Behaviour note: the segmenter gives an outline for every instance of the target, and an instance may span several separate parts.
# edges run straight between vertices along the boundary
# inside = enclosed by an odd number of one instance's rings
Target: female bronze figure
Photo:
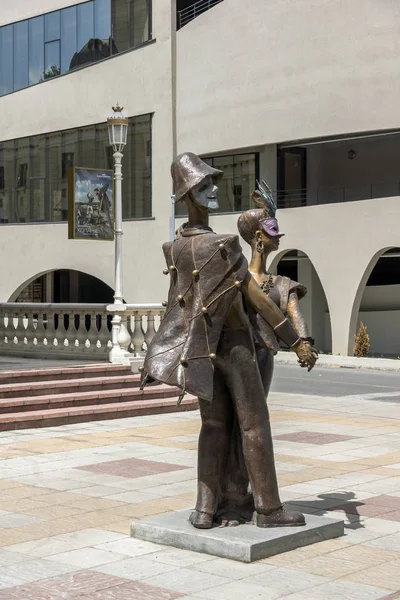
[[[238,219],[238,229],[241,236],[252,248],[252,256],[248,267],[253,279],[257,282],[263,294],[271,300],[289,320],[299,336],[315,355],[314,340],[309,336],[306,323],[299,306],[299,301],[306,293],[306,287],[286,277],[272,275],[266,268],[267,259],[272,252],[278,250],[280,238],[284,235],[279,230],[278,222],[275,217],[277,208],[268,185],[263,181],[252,195],[256,208],[243,212]],[[254,501],[242,451],[241,436],[239,424],[234,420],[230,449],[226,472],[222,482],[222,494],[217,519],[223,526],[232,526],[251,519],[255,508]],[[260,318],[251,305],[247,302],[246,309],[252,328],[257,361],[266,397],[268,396],[273,373],[274,357],[280,347],[279,340],[273,328],[266,320]],[[271,442],[270,456],[265,456],[265,460],[269,465],[269,476],[275,487],[275,498],[279,497]],[[312,367],[299,359],[300,366],[307,366],[309,371]]]
[[[276,214],[277,207],[270,189],[264,180],[261,184],[257,182],[258,188],[252,195],[256,208],[243,212],[238,219],[238,229],[241,236],[252,248],[252,254],[249,266],[249,271],[254,279],[259,285],[264,294],[270,298],[290,321],[298,334],[305,342],[313,346],[314,340],[309,336],[307,325],[300,309],[299,300],[305,296],[307,289],[301,284],[286,277],[273,275],[267,271],[266,266],[267,260],[270,254],[279,248],[280,239],[284,234],[280,232]],[[279,350],[278,340],[271,327],[264,321],[258,319],[250,307],[249,315],[254,331],[256,348],[269,348],[271,356]]]

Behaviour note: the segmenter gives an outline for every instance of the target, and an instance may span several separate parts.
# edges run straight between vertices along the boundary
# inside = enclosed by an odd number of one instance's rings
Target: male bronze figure
[[[198,396],[202,421],[198,452],[198,490],[196,506],[190,520],[195,528],[211,528],[215,523],[236,524],[231,517],[237,507],[227,504],[221,486],[229,455],[237,449],[231,445],[235,423],[239,426],[244,461],[254,500],[256,524],[261,527],[292,526],[305,524],[302,513],[285,511],[280,501],[275,470],[270,424],[262,380],[257,362],[252,329],[246,310],[248,305],[271,326],[276,335],[295,351],[302,366],[313,367],[317,358],[315,350],[300,337],[276,305],[262,291],[250,274],[237,235],[215,234],[208,225],[208,210],[218,207],[216,182],[224,173],[206,164],[195,154],[185,153],[178,156],[171,166],[176,202],[184,201],[188,209],[188,220],[174,241],[162,245],[168,268],[163,272],[171,277],[166,314],[147,352],[143,372],[143,385],[153,380],[173,385]]]

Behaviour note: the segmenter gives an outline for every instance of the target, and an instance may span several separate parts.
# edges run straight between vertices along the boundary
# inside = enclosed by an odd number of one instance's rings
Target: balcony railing
[[[201,14],[205,12],[223,0],[199,0],[199,1],[188,7],[178,12],[178,29],[182,28],[182,27]]]
[[[277,205],[280,209],[314,205],[318,205],[356,201],[360,201],[369,199],[391,197],[400,195],[400,181],[395,182],[369,183],[353,185],[323,186],[304,189],[295,189],[273,192]]]
[[[134,357],[144,357],[147,346],[153,338],[165,311],[161,304],[134,305],[125,304],[118,313],[121,317],[121,324],[128,336],[124,335],[118,340],[112,340],[112,328],[111,321],[116,312],[112,310],[114,305],[96,304],[70,304],[20,303],[0,303],[0,355],[9,355],[27,357],[96,360],[106,360],[115,342]]]

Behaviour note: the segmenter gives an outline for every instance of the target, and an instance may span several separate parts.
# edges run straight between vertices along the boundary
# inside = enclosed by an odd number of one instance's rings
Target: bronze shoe
[[[258,512],[256,516],[256,525],[263,528],[272,527],[293,527],[306,525],[305,517],[301,512],[293,511],[287,511],[282,505],[276,509],[262,513]]]
[[[196,528],[203,529],[207,529],[212,528],[213,524],[213,515],[197,510],[193,511],[189,518],[189,522]]]

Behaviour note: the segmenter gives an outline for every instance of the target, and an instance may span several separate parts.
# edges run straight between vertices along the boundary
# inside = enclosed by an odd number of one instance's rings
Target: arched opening
[[[354,304],[353,311],[352,325],[353,329],[350,333],[350,342],[352,342],[361,322],[365,323],[370,339],[370,347],[369,356],[398,358],[400,351],[399,341],[400,337],[400,247],[382,249],[372,258],[361,280]]]
[[[61,269],[40,274],[28,281],[22,284],[12,295],[9,300],[10,302],[67,303],[87,303],[92,304],[97,303],[104,304],[113,302],[113,289],[100,279],[84,272],[68,269]]]
[[[287,277],[304,285],[307,289],[307,293],[300,303],[300,307],[307,323],[310,335],[315,338],[315,344],[318,350],[323,353],[332,353],[332,342],[331,323],[329,309],[327,299],[319,277],[309,257],[304,252],[294,250],[284,251],[275,256],[270,266],[270,271],[277,274]]]

